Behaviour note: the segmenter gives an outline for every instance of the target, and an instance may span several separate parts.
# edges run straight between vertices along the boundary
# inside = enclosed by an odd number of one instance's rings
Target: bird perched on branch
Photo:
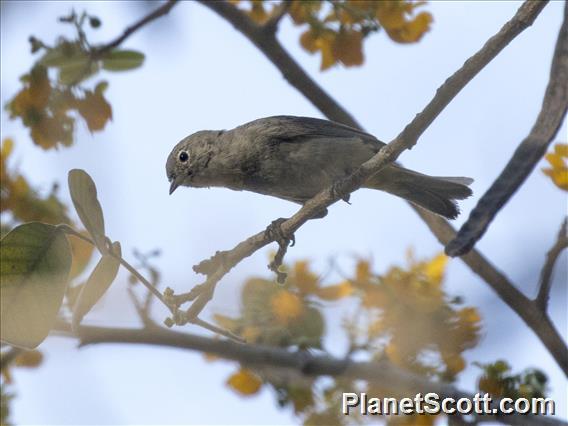
[[[369,134],[339,123],[315,118],[288,116],[275,116],[255,120],[227,131],[200,131],[185,138],[176,145],[169,155],[166,165],[167,177],[171,183],[170,194],[179,186],[202,187],[222,187],[234,190],[244,190],[272,196],[302,204],[333,183],[348,176],[380,150],[385,144]],[[389,164],[365,182],[363,187],[385,191],[405,199],[430,211],[450,219],[455,219],[460,212],[455,201],[469,197],[473,193],[468,186],[474,180],[464,177],[433,177],[409,170],[395,164]]]

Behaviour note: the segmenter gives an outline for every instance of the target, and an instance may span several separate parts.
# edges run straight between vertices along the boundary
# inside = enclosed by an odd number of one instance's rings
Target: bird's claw
[[[266,230],[267,236],[277,242],[281,246],[287,247],[289,244],[292,248],[295,244],[295,234],[288,235],[284,233],[281,226],[287,219],[285,218],[280,218],[271,222],[271,223]]]

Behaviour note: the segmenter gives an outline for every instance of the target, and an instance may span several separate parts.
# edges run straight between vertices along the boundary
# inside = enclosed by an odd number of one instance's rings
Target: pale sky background
[[[108,236],[121,242],[126,257],[133,261],[132,250],[163,250],[156,262],[163,274],[163,283],[181,292],[200,282],[190,266],[265,228],[273,219],[292,215],[298,207],[282,200],[219,189],[204,190],[180,189],[170,198],[165,173],[165,158],[175,143],[196,130],[230,128],[259,117],[286,114],[321,117],[320,112],[291,87],[257,49],[226,22],[198,3],[186,2],[175,7],[171,14],[133,35],[122,46],[147,53],[143,68],[124,74],[101,74],[111,82],[106,95],[113,107],[113,120],[103,132],[91,135],[83,124],[78,128],[74,147],[46,152],[33,145],[26,129],[1,112],[1,132],[17,141],[14,160],[32,183],[48,191],[53,181],[61,183],[61,197],[67,201],[67,170],[82,167],[94,178],[105,214]],[[78,349],[74,340],[52,336],[39,347],[47,357],[39,370],[14,370],[16,397],[11,418],[16,424],[296,424],[298,420],[289,409],[279,409],[271,390],[250,398],[241,398],[223,384],[237,366],[228,362],[205,363],[202,354],[181,350],[125,345],[101,345]],[[468,85],[425,133],[415,148],[400,157],[405,165],[428,174],[474,177],[474,196],[461,204],[464,214],[454,223],[459,226],[504,166],[521,140],[528,134],[541,105],[564,4],[559,1],[549,3],[532,27],[524,32]],[[364,67],[319,72],[319,58],[302,51],[297,40],[301,31],[285,18],[278,38],[310,74],[352,113],[369,132],[388,142],[432,97],[436,88],[509,19],[520,5],[515,2],[432,2],[425,8],[434,15],[433,28],[420,43],[406,46],[392,42],[382,31],[365,43],[366,61]],[[325,220],[309,222],[296,235],[297,245],[288,251],[287,261],[310,258],[317,272],[324,273],[331,257],[338,260],[344,270],[352,270],[355,256],[372,257],[377,273],[405,261],[405,251],[412,246],[418,258],[432,257],[442,248],[416,214],[400,199],[381,193],[362,189],[351,197],[352,205],[336,203]],[[541,173],[542,162],[498,216],[477,247],[529,295],[534,295],[544,254],[552,244],[566,209],[566,196]],[[101,17],[102,29],[88,32],[92,41],[107,42],[148,11],[137,4],[109,2],[3,2],[1,21],[1,100],[3,106],[20,88],[18,77],[28,71],[35,58],[29,52],[29,34],[52,44],[58,35],[72,30],[56,21],[73,7]],[[479,279],[457,258],[449,264],[446,289],[480,310],[484,321],[483,336],[478,347],[465,353],[468,362],[507,359],[517,371],[536,366],[547,372],[560,417],[566,419],[566,378],[531,330]],[[266,268],[269,248],[244,261],[223,280],[205,313],[238,314],[239,285],[250,275],[270,276]],[[125,327],[139,324],[126,296],[124,279],[119,279],[98,308],[86,317],[85,323]],[[567,256],[564,252],[556,266],[550,310],[556,325],[566,340]],[[345,343],[337,329],[343,306],[337,304],[328,313],[330,328],[325,345],[340,356]],[[470,365],[457,384],[464,390],[473,390],[480,370]],[[565,123],[557,140],[567,140]],[[156,308],[155,316],[160,322],[166,312]],[[205,333],[193,326],[187,332]]]

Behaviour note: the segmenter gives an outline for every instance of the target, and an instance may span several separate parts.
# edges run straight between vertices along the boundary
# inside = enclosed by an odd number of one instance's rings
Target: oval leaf
[[[61,48],[54,48],[50,49],[40,58],[39,63],[47,67],[58,67],[62,65],[69,59],[68,55],[64,54]]]
[[[103,69],[110,71],[124,71],[134,69],[139,67],[143,64],[145,57],[141,52],[130,50],[118,50],[110,52],[103,60],[102,63]]]
[[[71,280],[79,276],[85,269],[91,259],[94,249],[93,245],[89,243],[84,240],[77,237],[72,234],[68,234],[67,237],[70,244],[71,249],[72,253],[72,261],[70,273],[69,278]]]
[[[98,73],[100,65],[87,57],[80,57],[78,58],[71,59],[59,66],[59,72],[58,76],[60,84],[69,85],[74,85],[79,83],[82,81],[87,79],[97,72]]]
[[[61,305],[67,284],[71,261],[70,248],[64,233],[54,226],[36,222],[17,226],[0,241],[0,272],[1,340],[9,344],[32,350],[43,341],[50,331]]]
[[[55,46],[57,47],[47,49],[46,53],[40,58],[39,63],[47,67],[61,67],[67,64],[71,61],[87,57],[87,53],[82,50],[80,45],[78,42],[74,43],[64,41]]]
[[[68,175],[68,182],[71,198],[77,212],[81,221],[94,240],[97,247],[102,254],[106,253],[105,234],[104,219],[102,209],[97,197],[97,192],[95,184],[91,177],[83,170],[78,169],[72,169]]]
[[[105,254],[101,258],[87,281],[82,287],[73,309],[73,319],[72,324],[75,326],[79,324],[83,318],[91,309],[102,296],[110,286],[116,277],[120,263],[118,259],[109,254]],[[121,257],[121,248],[119,242],[114,242],[112,246],[113,253]]]

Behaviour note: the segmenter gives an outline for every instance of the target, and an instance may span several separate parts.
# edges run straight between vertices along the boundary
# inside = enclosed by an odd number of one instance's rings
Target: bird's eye
[[[185,163],[189,158],[189,154],[185,151],[181,151],[178,156],[178,157],[180,161]]]

